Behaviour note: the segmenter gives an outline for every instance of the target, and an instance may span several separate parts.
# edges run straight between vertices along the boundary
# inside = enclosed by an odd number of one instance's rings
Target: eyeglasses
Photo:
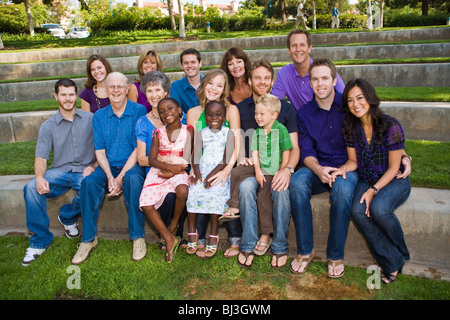
[[[112,85],[108,86],[108,89],[112,91],[118,90],[119,91],[125,91],[125,90],[127,87],[127,85]]]

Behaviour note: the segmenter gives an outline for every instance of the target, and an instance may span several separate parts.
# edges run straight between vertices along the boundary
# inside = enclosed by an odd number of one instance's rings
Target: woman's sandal
[[[180,237],[176,237],[176,243],[175,241],[174,245],[170,251],[171,252],[166,253],[165,258],[165,259],[168,263],[172,263],[174,261],[178,247],[179,247],[181,240],[181,238]],[[170,254],[172,254],[173,252],[173,255],[171,259],[170,258]]]
[[[402,273],[403,266],[400,266],[402,267],[398,270],[396,275],[383,272],[382,271],[382,275],[381,279],[384,284],[389,284],[393,282],[397,279],[397,276],[401,273]]]
[[[224,213],[223,215],[218,218],[218,221],[221,222],[227,222],[235,219],[240,218],[239,211],[239,209],[235,208],[228,208]]]
[[[334,261],[329,259],[328,260],[328,268],[332,267],[331,268],[334,274],[334,272],[337,266],[344,265],[342,258],[341,260]],[[339,278],[343,276],[345,272],[345,269],[343,269],[343,271],[339,274],[338,275],[332,274],[328,271],[327,270],[327,275],[331,278],[335,278],[333,279]]]
[[[210,238],[215,238],[217,239],[217,243],[214,245],[210,245],[208,244],[205,249],[205,258],[211,258],[216,254],[219,241],[219,236],[217,235],[209,235]]]
[[[197,236],[196,237],[194,242],[187,242],[186,250],[187,254],[191,255],[195,253],[197,250],[198,233],[197,231],[194,233],[188,233],[188,237],[193,235]]]

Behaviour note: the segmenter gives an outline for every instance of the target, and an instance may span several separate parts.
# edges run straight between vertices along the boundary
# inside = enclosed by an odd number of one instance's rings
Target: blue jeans
[[[371,218],[367,217],[365,213],[366,204],[359,202],[362,195],[369,189],[370,185],[363,180],[359,180],[355,193],[351,214],[354,222],[365,238],[372,253],[384,272],[392,273],[398,270],[410,256],[405,241],[403,231],[401,225],[393,211],[406,201],[410,194],[411,188],[411,184],[409,178],[403,179],[394,179],[377,193],[371,203],[369,209]]]
[[[240,245],[240,250],[246,252],[252,252],[259,239],[258,224],[258,215],[256,201],[256,195],[259,185],[254,177],[249,177],[242,182],[239,187],[239,207],[242,226],[242,239]],[[271,189],[271,194],[273,202],[273,216],[274,230],[273,241],[271,247],[272,253],[277,254],[283,254],[288,252],[288,243],[287,239],[291,208],[290,209],[289,190],[277,192]]]
[[[107,191],[108,185],[107,177],[99,165],[94,172],[83,180],[80,193],[81,205],[81,211],[83,223],[82,242],[89,242],[93,240],[97,233],[97,222],[99,214],[99,209],[104,200],[105,195]],[[128,220],[129,235],[131,240],[135,240],[145,236],[144,223],[145,225],[145,218],[144,214],[139,208],[139,199],[145,177],[145,168],[136,165],[126,172],[122,186],[125,203],[129,215]],[[111,172],[115,178],[123,168],[111,166]]]
[[[358,176],[357,172],[348,172],[345,180],[340,176],[338,177],[331,188],[326,184],[322,183],[316,174],[306,167],[302,167],[291,176],[290,186],[292,215],[296,230],[297,250],[300,255],[307,255],[311,253],[313,249],[313,227],[312,210],[310,201],[312,195],[330,191],[330,229],[327,244],[326,254],[329,259],[334,260],[339,260],[344,258],[344,252],[350,218],[350,212],[355,188],[358,180]]]
[[[37,192],[36,188],[35,179],[31,180],[24,188],[24,196],[26,208],[26,221],[28,230],[33,233],[29,241],[31,248],[38,249],[43,249],[48,247],[53,240],[53,235],[49,230],[49,218],[47,212],[47,198],[57,198],[73,188],[78,194],[80,189],[83,178],[82,173],[64,172],[57,169],[48,169],[43,177],[49,182],[49,193],[41,195]],[[65,204],[60,208],[59,217],[63,224],[68,225],[75,223],[80,215],[80,199],[77,195],[73,200],[71,204]]]

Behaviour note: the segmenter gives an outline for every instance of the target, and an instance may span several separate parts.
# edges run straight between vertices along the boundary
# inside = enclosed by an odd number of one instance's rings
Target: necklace
[[[157,120],[162,123],[162,122],[159,116],[156,116],[152,110],[150,113],[150,115],[153,119]]]

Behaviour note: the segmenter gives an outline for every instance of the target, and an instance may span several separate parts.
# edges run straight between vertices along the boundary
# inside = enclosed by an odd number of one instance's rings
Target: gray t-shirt
[[[85,167],[94,163],[96,158],[93,141],[93,132],[92,125],[93,113],[82,111],[77,108],[73,121],[69,121],[63,118],[59,110],[50,118],[41,125],[38,136],[35,156],[48,160],[51,149],[54,153],[54,159],[51,168],[60,170],[66,172],[70,171],[75,172],[82,172]]]

